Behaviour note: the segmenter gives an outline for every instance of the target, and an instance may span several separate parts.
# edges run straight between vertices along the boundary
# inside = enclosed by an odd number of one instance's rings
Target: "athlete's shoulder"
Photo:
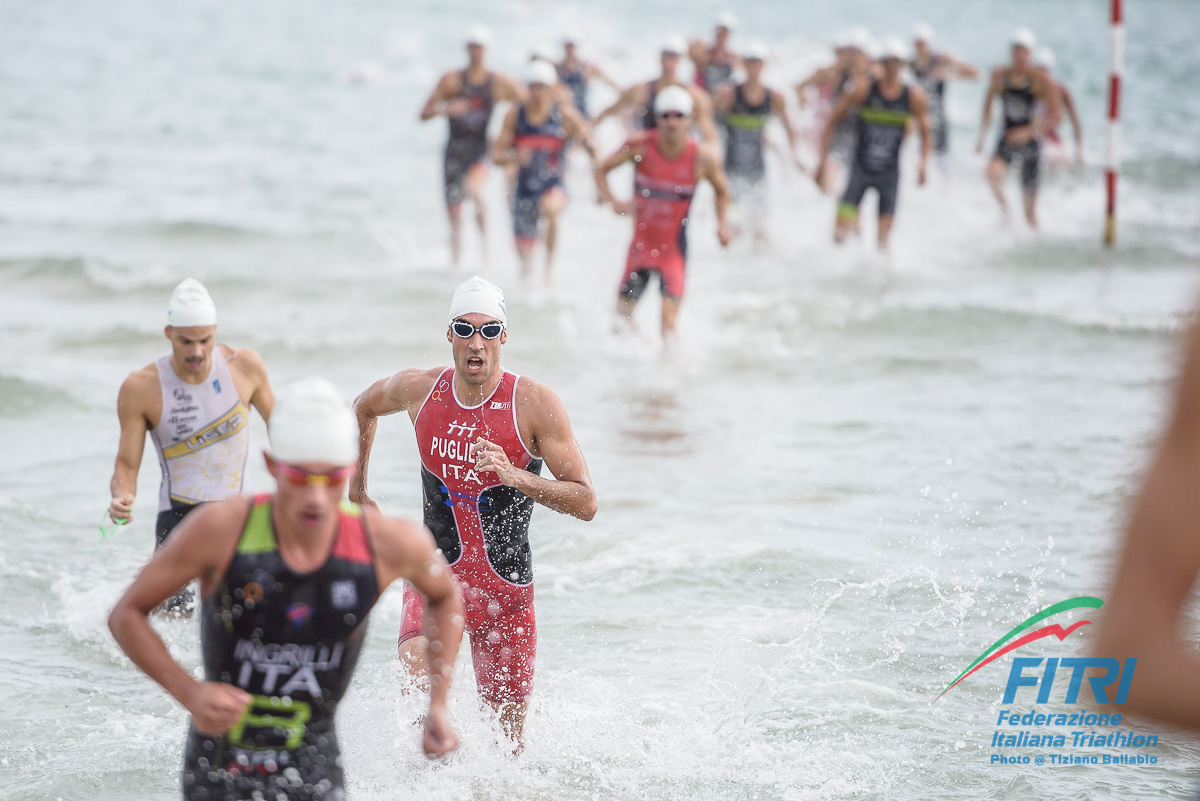
[[[118,394],[122,403],[155,399],[161,391],[161,384],[157,366],[157,362],[151,362],[143,367],[131,372],[122,383]]]
[[[365,529],[376,558],[389,574],[404,575],[404,566],[412,564],[414,560],[429,556],[437,548],[432,536],[424,525],[413,520],[388,516],[371,507],[362,507]]]
[[[236,348],[223,344],[217,344],[218,351],[223,355],[231,369],[252,374],[265,374],[266,370],[265,363],[262,358],[255,350],[246,347]]]

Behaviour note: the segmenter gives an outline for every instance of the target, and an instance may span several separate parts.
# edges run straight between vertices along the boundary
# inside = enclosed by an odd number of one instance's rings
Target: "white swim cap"
[[[186,278],[174,290],[167,308],[167,325],[174,327],[209,326],[217,323],[215,306],[206,288],[196,279]]]
[[[1041,46],[1036,49],[1034,60],[1035,64],[1050,70],[1054,69],[1056,65],[1056,58],[1053,50],[1048,46]]]
[[[661,53],[670,53],[678,55],[682,55],[688,53],[688,46],[686,41],[682,36],[676,35],[670,35],[665,39],[661,48]]]
[[[1020,27],[1013,31],[1010,37],[1010,44],[1013,46],[1020,46],[1030,50],[1034,48],[1036,44],[1036,38],[1032,31],[1024,27]]]
[[[287,386],[279,393],[268,423],[271,454],[276,460],[290,464],[313,462],[346,465],[354,463],[359,455],[359,430],[356,418],[341,394],[332,383],[322,378],[309,377]]]
[[[843,31],[836,36],[833,41],[833,47],[836,49],[847,49],[854,46],[854,39],[851,31]]]
[[[572,29],[564,33],[561,40],[563,45],[577,45],[580,41],[578,34],[578,32]]]
[[[693,99],[690,93],[682,87],[673,85],[665,88],[656,95],[653,109],[656,116],[672,111],[679,112],[686,116],[691,116],[694,106]]]
[[[895,36],[889,36],[884,39],[880,52],[880,59],[897,59],[901,61],[907,60],[908,52],[904,42]]]
[[[933,27],[927,23],[923,22],[917,25],[914,29],[913,36],[914,41],[922,41],[928,44],[932,44],[935,34]]]
[[[449,313],[449,323],[465,314],[480,313],[493,317],[503,323],[507,323],[503,292],[499,287],[478,276],[474,276],[461,284],[455,289],[451,301]]]
[[[742,53],[743,59],[747,61],[754,60],[765,62],[769,56],[769,50],[763,42],[755,40],[743,49]]]
[[[849,31],[848,38],[848,45],[865,53],[870,54],[873,50],[875,46],[875,39],[865,27],[860,26],[856,26]]]
[[[540,59],[530,62],[526,69],[524,77],[525,83],[530,86],[537,84],[548,86],[554,86],[558,81],[557,71],[554,65],[545,60]]]
[[[484,47],[488,46],[491,41],[491,33],[487,26],[478,23],[467,30],[466,45],[476,45]]]
[[[737,17],[731,12],[723,12],[717,17],[716,28],[724,28],[732,32],[732,31],[736,30],[738,22]]]

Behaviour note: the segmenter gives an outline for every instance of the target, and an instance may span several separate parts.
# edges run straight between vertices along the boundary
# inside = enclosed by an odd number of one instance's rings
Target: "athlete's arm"
[[[918,167],[918,185],[925,185],[928,161],[932,142],[931,129],[929,117],[929,104],[928,97],[924,91],[913,85],[910,89],[910,97],[913,114],[915,116],[920,137],[920,157]]]
[[[594,177],[597,189],[601,202],[609,203],[617,214],[627,214],[631,212],[633,207],[631,201],[619,201],[612,194],[607,180],[608,173],[625,163],[632,162],[640,152],[639,143],[631,139],[626,141],[620,149],[596,165],[594,171]]]
[[[1076,151],[1076,163],[1082,163],[1083,150],[1082,135],[1082,127],[1071,92],[1064,84],[1058,83],[1062,106],[1071,122]]]
[[[727,177],[722,166],[720,158],[715,149],[709,145],[702,145],[699,150],[697,167],[698,177],[708,180],[714,190],[714,198],[718,223],[717,230],[718,240],[722,246],[727,246],[732,239],[727,224],[727,213],[731,198],[731,193]]]
[[[137,490],[137,479],[149,426],[147,418],[147,401],[157,386],[147,371],[143,370],[132,374],[124,381],[118,393],[117,408],[120,430],[118,450],[110,483],[111,500],[108,515],[114,521],[133,521],[132,510]]]
[[[799,106],[803,108],[807,107],[808,101],[807,90],[811,87],[819,88],[820,86],[828,81],[828,77],[831,73],[832,68],[827,67],[818,69],[807,78],[794,86]]]
[[[526,102],[528,98],[528,93],[526,88],[511,77],[500,73],[493,73],[493,80],[492,89],[494,102]]]
[[[717,143],[717,134],[714,120],[712,99],[708,92],[698,86],[687,86],[686,88],[692,96],[694,101],[694,117],[699,128],[703,141],[710,143]]]
[[[246,498],[203,504],[187,516],[141,571],[111,612],[108,622],[110,630],[120,647],[138,667],[166,690],[190,712],[197,730],[204,735],[223,735],[237,722],[252,697],[231,684],[198,681],[172,658],[165,645],[148,620],[150,612],[194,578],[200,578],[202,597],[214,592],[235,549],[247,515]]]
[[[426,121],[440,115],[451,116],[451,102],[461,91],[461,84],[458,72],[448,72],[442,76],[423,106],[419,117],[420,121]]]
[[[552,509],[584,520],[592,520],[597,510],[597,502],[584,456],[574,436],[565,408],[555,393],[547,387],[523,378],[519,385],[521,392],[517,399],[518,426],[529,434],[532,441],[530,450],[541,458],[556,480],[552,481],[511,465],[502,447],[481,438],[472,447],[477,470],[495,472],[504,485],[517,489],[535,501]]]
[[[1039,138],[1048,131],[1051,131],[1058,127],[1062,120],[1062,113],[1060,99],[1060,93],[1057,83],[1045,73],[1036,74],[1032,82],[1033,95],[1045,104],[1045,115],[1040,121],[1036,120],[1030,125],[1030,134],[1033,139]]]
[[[602,111],[594,118],[593,125],[598,126],[603,120],[609,116],[617,113],[627,107],[635,105],[639,95],[639,90],[643,90],[647,84],[636,84],[623,91],[611,105]]]
[[[427,663],[430,668],[430,707],[426,717],[423,747],[429,757],[443,756],[457,747],[457,739],[451,725],[446,704],[454,664],[460,646],[464,624],[462,600],[450,569],[426,527],[411,521],[386,518],[368,509],[366,520],[377,560],[381,590],[397,579],[405,579],[426,598]]]
[[[822,176],[835,131],[841,121],[853,106],[862,104],[868,97],[871,85],[871,81],[862,81],[850,92],[843,96],[831,112],[822,133],[820,155],[814,176],[819,185]]]
[[[1177,391],[1174,413],[1153,460],[1128,524],[1113,583],[1104,606],[1096,647],[1097,656],[1120,659],[1137,657],[1137,672],[1128,697],[1127,708],[1171,724],[1200,728],[1200,659],[1187,632],[1191,629],[1185,616],[1200,568],[1200,495],[1194,490],[1200,480],[1200,325],[1193,324],[1188,337],[1188,351]]]
[[[353,405],[360,431],[360,450],[356,471],[350,482],[349,495],[350,500],[365,506],[376,506],[375,502],[368,496],[367,479],[369,459],[379,417],[418,409],[431,389],[441,369],[429,370],[410,368],[376,381],[356,398]]]
[[[983,106],[980,132],[976,147],[976,153],[982,153],[986,136],[991,122],[993,99],[999,96],[1001,90],[1003,78],[1003,68],[996,68],[992,74],[988,89],[985,95]]]
[[[712,103],[714,111],[721,114],[727,114],[732,107],[735,88],[731,82],[727,82],[718,89],[712,96]]]
[[[622,87],[598,67],[594,64],[590,62],[584,65],[584,75],[589,80],[594,79],[599,79],[615,91],[619,93],[622,91]]]
[[[771,104],[771,109],[779,118],[785,130],[788,139],[789,149],[794,163],[803,173],[804,169],[797,148],[798,136],[792,124],[786,106],[786,99],[782,93],[772,90],[768,90]]]
[[[492,150],[492,160],[499,165],[518,164],[519,160],[514,144],[517,120],[519,108],[514,104],[505,116],[500,133],[494,143]]]
[[[946,53],[941,53],[940,58],[947,66],[946,77],[957,79],[976,80],[979,76],[979,70],[973,65]]]
[[[248,378],[252,389],[249,402],[259,413],[264,421],[268,421],[276,400],[274,392],[270,385],[267,370],[265,364],[258,353],[248,348],[233,349],[233,357],[231,361],[235,362],[240,372]]]
[[[574,137],[578,140],[594,163],[596,158],[595,146],[591,139],[591,128],[584,117],[573,105],[567,103],[560,106],[564,122],[564,128],[568,136]]]

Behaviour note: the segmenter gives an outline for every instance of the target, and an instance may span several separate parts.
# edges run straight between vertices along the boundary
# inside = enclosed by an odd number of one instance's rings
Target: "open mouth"
[[[469,356],[466,361],[466,365],[469,372],[478,372],[482,370],[485,364],[482,357],[474,356]]]

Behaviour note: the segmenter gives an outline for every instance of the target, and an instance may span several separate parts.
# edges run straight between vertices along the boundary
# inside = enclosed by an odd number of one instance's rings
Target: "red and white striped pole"
[[[1122,5],[1123,0],[1111,0],[1110,79],[1109,88],[1107,156],[1106,177],[1106,214],[1104,240],[1106,246],[1114,246],[1116,238],[1116,219],[1115,215],[1118,165],[1120,91],[1124,64],[1125,36]]]

